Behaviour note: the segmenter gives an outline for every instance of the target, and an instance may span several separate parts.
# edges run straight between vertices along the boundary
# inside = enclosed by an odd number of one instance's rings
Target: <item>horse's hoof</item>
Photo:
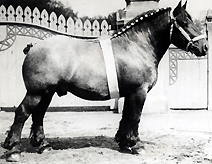
[[[139,143],[135,143],[137,144],[135,145],[131,148],[132,154],[140,154],[141,151],[144,150],[144,146],[141,142],[137,142]]]
[[[18,162],[20,158],[21,153],[19,149],[19,145],[17,145],[12,148],[12,149],[5,152],[4,155],[6,157],[6,161],[11,162]]]
[[[141,142],[137,142],[136,145],[135,145],[131,147],[124,146],[120,147],[120,152],[123,153],[134,154],[137,155],[135,154],[140,154],[141,151],[144,150],[144,146]]]
[[[43,151],[43,153],[52,151],[54,149],[51,147],[46,147]]]
[[[136,150],[138,149],[133,149],[132,147],[131,152],[131,154],[138,155],[140,151]]]
[[[18,162],[20,159],[20,154],[18,153],[13,153],[15,154],[6,155],[6,161],[9,162]]]
[[[37,153],[41,154],[47,152],[51,151],[52,150],[52,146],[51,148],[50,144],[48,144],[44,146],[40,146],[37,150]]]
[[[40,154],[51,151],[52,149],[53,151],[52,147],[41,147],[43,148],[39,148],[37,151],[38,154]]]
[[[120,147],[120,152],[123,153],[132,154],[132,149],[129,147],[125,147],[127,146],[123,147]]]
[[[53,150],[51,146],[47,146],[49,147],[43,147],[38,150],[39,155],[40,154],[52,151]]]

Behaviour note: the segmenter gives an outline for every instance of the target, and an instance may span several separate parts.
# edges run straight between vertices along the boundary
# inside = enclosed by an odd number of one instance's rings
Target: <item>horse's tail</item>
[[[28,44],[27,43],[27,47],[25,47],[23,51],[25,55],[26,54],[30,51],[31,46],[32,47],[33,47],[32,43]]]

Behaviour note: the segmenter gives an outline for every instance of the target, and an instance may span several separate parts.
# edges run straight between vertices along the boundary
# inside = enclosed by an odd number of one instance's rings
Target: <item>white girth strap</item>
[[[108,83],[109,90],[111,99],[118,98],[120,97],[119,92],[118,82],[117,73],[115,65],[115,62],[112,47],[110,38],[106,39],[100,39],[100,45],[103,52],[104,59],[105,63],[107,79]]]

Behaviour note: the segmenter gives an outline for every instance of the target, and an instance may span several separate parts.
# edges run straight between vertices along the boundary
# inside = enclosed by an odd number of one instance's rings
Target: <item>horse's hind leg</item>
[[[32,111],[32,117],[33,125],[32,123],[30,138],[31,136],[31,142],[30,142],[33,147],[39,147],[38,152],[41,153],[45,150],[50,148],[50,145],[44,140],[45,138],[43,127],[43,119],[47,109],[52,99],[54,93],[50,93],[42,95],[41,100],[36,109]]]
[[[16,161],[16,159],[12,159],[11,156],[13,154],[19,154],[20,152],[20,141],[22,129],[26,120],[27,120],[31,113],[34,108],[36,107],[40,100],[40,96],[36,95],[31,95],[27,93],[25,97],[21,103],[18,107],[15,112],[15,116],[14,121],[8,134],[3,145],[3,147],[9,150],[7,153],[7,160],[10,161]]]
[[[129,94],[126,98],[125,96],[125,100],[122,118],[120,122],[119,129],[115,137],[116,141],[119,145],[120,148],[122,152],[138,154],[138,149],[143,148],[143,147],[140,142],[138,130],[140,119],[140,118],[145,100],[146,98],[146,91],[142,89],[139,88],[136,92]]]

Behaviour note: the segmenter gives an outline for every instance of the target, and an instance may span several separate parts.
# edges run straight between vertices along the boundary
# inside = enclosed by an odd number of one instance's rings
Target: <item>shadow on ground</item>
[[[118,150],[118,146],[113,137],[99,136],[94,137],[88,136],[84,136],[86,137],[67,138],[47,138],[48,143],[49,142],[53,149],[57,150],[70,149],[68,148],[74,149],[78,149],[87,147],[91,147],[106,148],[114,150]]]
[[[108,149],[117,150],[118,152],[119,148],[118,145],[115,141],[113,137],[99,136],[92,137],[90,136],[83,136],[85,137],[66,138],[58,138],[60,137],[54,138],[46,138],[46,139],[50,144],[52,146],[53,150],[75,149],[77,149],[89,147],[108,148]],[[30,145],[30,139],[28,138],[22,138],[21,141],[21,152],[34,153],[36,153],[36,149]],[[2,147],[3,141],[1,144],[0,151],[1,159],[6,157],[5,156],[3,153],[5,149]]]
[[[85,137],[66,138],[58,138],[60,137],[54,138],[46,138],[46,139],[52,147],[53,150],[57,150],[74,149],[79,149],[88,147],[105,148],[117,151],[119,151],[119,148],[117,143],[115,142],[114,137],[100,136],[83,136]],[[21,141],[21,152],[33,153],[37,153],[35,148],[30,145],[30,139],[28,138],[22,138]],[[6,150],[2,148],[2,145],[0,148],[0,159],[4,159],[5,158],[5,154],[2,152],[6,152]],[[141,143],[146,144],[151,144],[150,142],[144,141]],[[0,143],[3,144],[3,143],[4,142]]]

